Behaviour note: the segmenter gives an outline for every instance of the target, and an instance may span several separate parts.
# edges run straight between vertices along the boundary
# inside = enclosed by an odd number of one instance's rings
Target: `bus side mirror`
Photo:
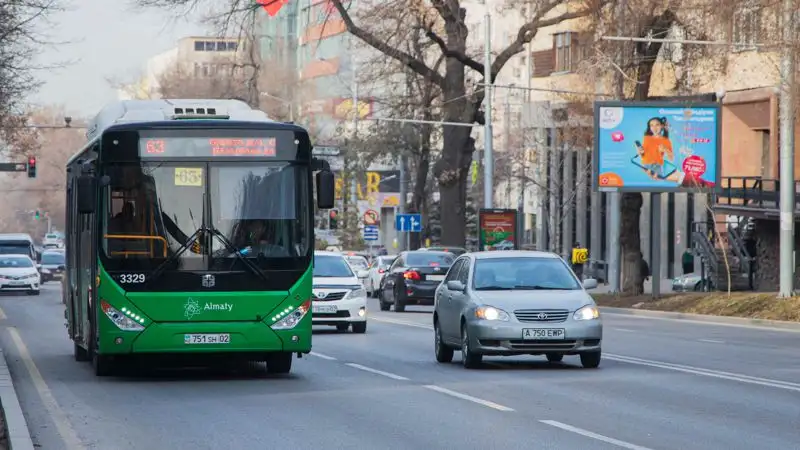
[[[79,214],[91,214],[96,211],[97,201],[97,182],[94,176],[88,175],[80,175],[77,180],[77,192],[78,210]]]
[[[334,207],[335,197],[335,178],[333,172],[329,170],[322,170],[316,173],[317,201],[317,207],[320,209],[330,209]]]

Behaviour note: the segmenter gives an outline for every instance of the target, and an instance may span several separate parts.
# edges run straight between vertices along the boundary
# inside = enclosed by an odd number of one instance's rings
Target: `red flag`
[[[290,1],[288,0],[256,0],[256,3],[262,6],[269,16],[272,17],[276,16],[282,7]]]

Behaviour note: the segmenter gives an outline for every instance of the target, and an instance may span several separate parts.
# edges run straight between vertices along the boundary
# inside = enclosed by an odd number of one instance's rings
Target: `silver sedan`
[[[483,356],[545,355],[550,362],[560,362],[565,355],[579,355],[582,365],[587,368],[598,368],[601,358],[602,323],[597,305],[585,290],[597,287],[596,280],[589,279],[581,283],[567,264],[557,254],[531,251],[492,251],[465,254],[458,258],[451,267],[446,278],[436,291],[433,320],[436,360],[442,363],[451,362],[456,348],[461,350],[463,364],[467,369],[480,366]]]

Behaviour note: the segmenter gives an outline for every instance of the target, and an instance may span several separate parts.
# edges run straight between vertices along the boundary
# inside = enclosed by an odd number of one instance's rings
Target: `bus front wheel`
[[[291,370],[293,359],[293,353],[289,352],[277,352],[269,355],[266,360],[267,368],[267,372],[271,374],[285,374],[290,372]]]

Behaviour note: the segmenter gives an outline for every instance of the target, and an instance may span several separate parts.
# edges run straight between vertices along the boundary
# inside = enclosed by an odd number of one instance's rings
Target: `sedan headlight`
[[[573,315],[573,320],[590,320],[599,319],[600,315],[599,309],[593,305],[586,305],[576,311]]]
[[[362,298],[366,297],[366,290],[362,288],[358,288],[360,289],[355,289],[351,291],[346,295],[344,299]]]
[[[480,306],[475,311],[475,316],[479,319],[491,321],[509,321],[509,314],[503,310],[490,306]]]
[[[37,273],[33,273],[25,276],[24,279],[33,279],[39,277],[39,274]]]

